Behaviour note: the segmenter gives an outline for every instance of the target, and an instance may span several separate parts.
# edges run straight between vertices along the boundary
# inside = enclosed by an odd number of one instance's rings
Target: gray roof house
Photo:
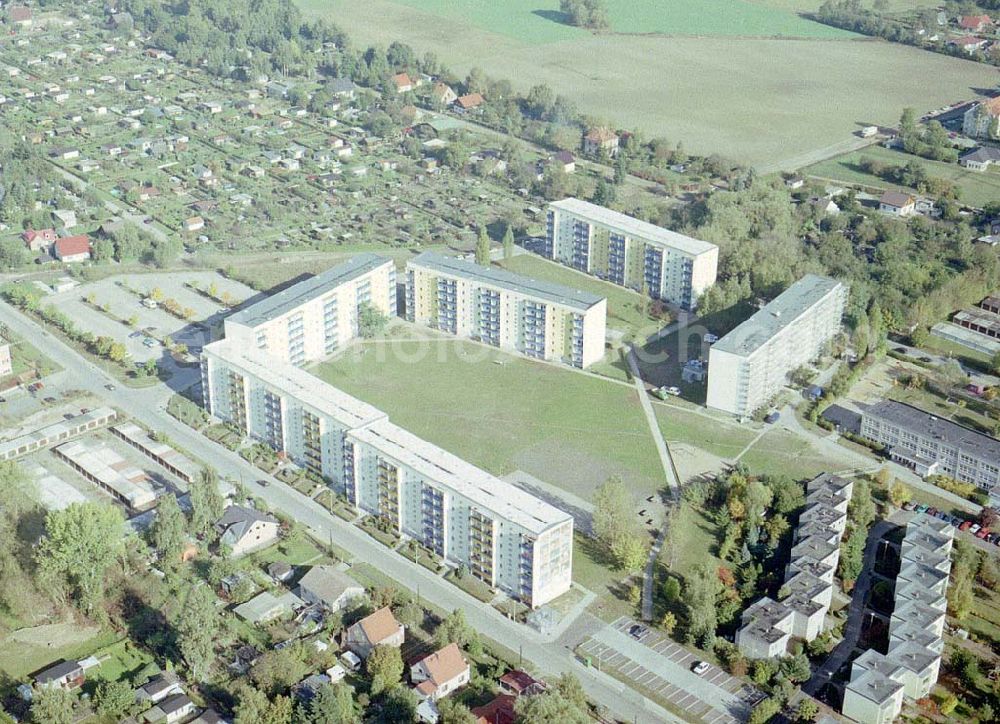
[[[278,539],[280,524],[275,516],[242,506],[232,505],[226,509],[214,526],[220,537],[219,542],[230,549],[233,556],[238,556],[268,545]]]
[[[299,580],[298,593],[299,597],[308,602],[320,605],[330,611],[336,612],[345,607],[348,602],[363,595],[365,590],[360,584],[331,566],[314,566]]]

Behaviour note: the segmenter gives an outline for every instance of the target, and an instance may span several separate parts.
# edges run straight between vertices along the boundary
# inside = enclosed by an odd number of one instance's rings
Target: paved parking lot
[[[739,679],[712,665],[706,673],[700,676],[691,671],[698,658],[688,650],[664,636],[643,626],[643,632],[637,636],[629,635],[629,629],[638,623],[631,619],[620,618],[608,627],[596,633],[579,647],[580,654],[592,657],[592,664],[605,671],[613,669],[647,691],[653,696],[663,700],[692,718],[710,724],[721,724],[745,720],[749,710],[749,704],[756,692]]]
[[[221,305],[184,286],[186,282],[197,283],[206,287],[214,283],[220,292],[228,292],[236,300],[244,300],[256,294],[253,290],[237,282],[226,279],[216,272],[199,272],[122,275],[79,286],[71,290],[50,296],[47,300],[72,317],[78,327],[97,336],[108,336],[124,343],[136,362],[162,358],[164,351],[160,343],[144,345],[145,336],[116,320],[136,317],[138,330],[149,330],[152,336],[159,339],[167,337],[191,347],[200,347],[210,341],[207,330],[194,322],[203,322],[208,325],[219,322],[225,311]],[[148,309],[141,302],[141,298],[127,289],[146,294],[158,288],[165,299],[173,299],[182,307],[193,311],[192,322],[178,319],[161,308]],[[83,301],[90,294],[97,305],[108,305],[108,315]]]

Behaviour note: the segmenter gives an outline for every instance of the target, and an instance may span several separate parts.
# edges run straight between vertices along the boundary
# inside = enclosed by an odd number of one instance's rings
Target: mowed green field
[[[620,475],[638,495],[650,495],[665,484],[655,447],[634,388],[519,358],[473,343],[437,338],[433,340],[393,339],[369,343],[311,369],[315,375],[387,412],[394,423],[499,476],[519,469],[588,499],[594,489],[612,475]]]
[[[809,21],[785,9],[769,7],[740,0],[732,0],[722,3],[712,0],[612,0],[607,3],[612,32],[633,34],[782,36],[831,38],[851,36],[849,32]],[[522,41],[544,43],[576,38],[589,35],[590,31],[568,25],[559,11],[559,3],[552,0],[511,0],[501,3],[478,0],[397,0],[400,4],[457,21],[468,22],[481,29],[508,35]],[[323,5],[322,0],[303,0],[307,4]]]
[[[863,125],[896,123],[904,106],[927,110],[973,94],[973,88],[990,88],[999,80],[996,68],[887,42],[830,35],[830,28],[800,18],[786,10],[767,9],[770,23],[720,21],[735,3],[692,3],[702,8],[683,32],[684,11],[677,9],[673,35],[590,34],[528,13],[507,12],[509,4],[438,0],[416,4],[418,0],[296,0],[309,16],[323,15],[343,27],[357,44],[407,42],[420,52],[431,50],[457,74],[478,66],[493,77],[510,79],[521,91],[541,82],[572,99],[584,113],[620,127],[637,127],[650,136],[662,136],[697,153],[714,153],[759,166],[776,163],[846,140]],[[791,19],[810,28],[794,31],[798,39],[776,37]],[[663,33],[670,29],[661,22],[638,32]],[[612,3],[617,17],[625,3]],[[503,15],[501,20],[489,21],[495,12]],[[646,3],[645,7],[660,8],[661,3]],[[742,3],[758,11],[764,6]],[[517,0],[514,9],[527,7]]]
[[[803,170],[805,174],[825,179],[831,179],[883,189],[890,188],[905,188],[885,181],[864,171],[859,165],[862,158],[870,158],[885,164],[902,165],[912,161],[924,167],[930,176],[941,178],[951,181],[960,189],[962,201],[978,207],[1000,201],[1000,172],[991,170],[984,172],[969,171],[957,164],[924,159],[878,146],[873,146],[863,150],[836,157],[809,167]]]

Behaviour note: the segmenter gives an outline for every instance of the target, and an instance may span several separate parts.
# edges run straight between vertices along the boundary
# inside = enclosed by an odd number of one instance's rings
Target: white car
[[[703,336],[703,341],[708,344],[712,344],[716,343],[719,339],[717,335],[710,333],[705,333]]]
[[[674,396],[680,396],[681,392],[680,388],[675,386],[664,387],[664,391],[668,394]]]
[[[695,663],[692,669],[693,673],[700,676],[705,674],[709,669],[711,665],[707,662],[703,661],[699,661]]]

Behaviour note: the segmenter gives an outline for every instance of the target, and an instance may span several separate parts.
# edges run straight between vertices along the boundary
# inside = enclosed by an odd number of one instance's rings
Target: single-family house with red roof
[[[52,247],[52,252],[56,259],[68,263],[81,262],[90,259],[91,255],[91,244],[88,236],[84,234],[79,235],[67,236],[56,240]]]

